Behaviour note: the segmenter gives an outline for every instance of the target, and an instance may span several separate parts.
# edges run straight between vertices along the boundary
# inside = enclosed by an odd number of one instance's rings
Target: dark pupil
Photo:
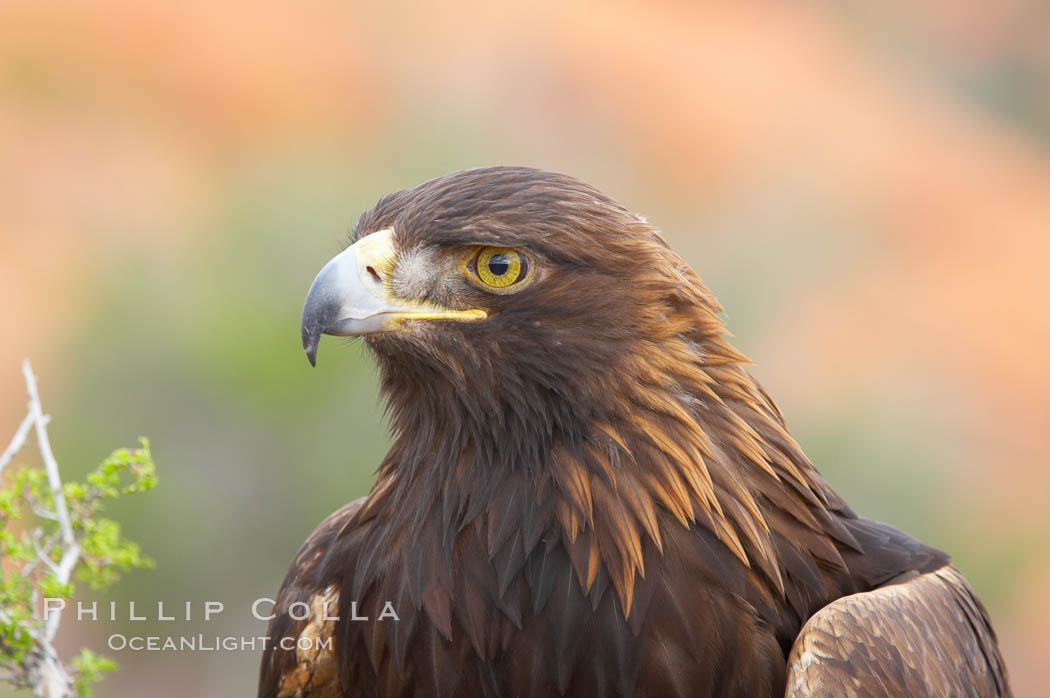
[[[493,275],[498,277],[504,275],[510,269],[510,261],[505,254],[495,254],[488,262],[488,269]]]

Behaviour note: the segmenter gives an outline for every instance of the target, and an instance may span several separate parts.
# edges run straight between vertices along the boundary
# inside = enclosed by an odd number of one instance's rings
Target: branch
[[[43,562],[48,569],[58,577],[59,570],[50,557],[50,551],[53,545],[53,541],[49,541],[46,546],[41,547],[39,542],[40,536],[35,534],[32,539],[33,546],[37,556],[36,560]],[[39,533],[39,529],[37,529],[36,533]]]
[[[57,532],[47,538],[43,545],[39,544],[42,536],[42,530],[38,527],[33,531],[32,538],[33,545],[35,550],[38,554],[35,558],[31,560],[22,568],[21,575],[26,577],[39,565],[44,561],[39,554],[42,552],[48,555],[57,541],[59,535]],[[47,563],[52,563],[49,557],[45,562]]]
[[[54,507],[65,546],[75,546],[76,544],[69,516],[57,463],[52,452],[46,428],[46,422],[40,402],[36,379],[28,359],[23,361],[23,370],[30,399],[29,408],[29,415],[35,421],[38,444],[45,466],[54,502]]]
[[[36,502],[30,502],[29,504],[33,513],[40,518],[53,521],[58,521],[57,515]]]
[[[29,412],[23,426],[28,421],[34,422],[39,450],[44,464],[53,501],[54,514],[61,536],[63,554],[57,566],[51,561],[48,553],[42,554],[35,539],[38,556],[54,574],[57,582],[64,585],[68,583],[81,552],[73,531],[57,462],[52,451],[46,427],[49,418],[43,414],[36,379],[30,363],[27,358],[23,363],[23,372],[29,397]],[[71,680],[51,644],[57,632],[62,611],[56,610],[48,615],[41,635],[36,638],[36,654],[39,661],[29,667],[34,694],[42,698],[63,698],[71,694]],[[25,438],[20,425],[13,446],[20,436],[23,443]],[[22,446],[20,442],[12,453]]]
[[[27,414],[21,423],[10,443],[3,453],[0,457],[0,473],[21,448],[24,444],[30,428],[35,422],[32,414]]]

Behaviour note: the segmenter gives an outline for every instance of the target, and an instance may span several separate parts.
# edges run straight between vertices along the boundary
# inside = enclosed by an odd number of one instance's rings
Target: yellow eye
[[[477,252],[468,266],[469,270],[484,284],[495,289],[505,289],[521,282],[528,276],[531,264],[529,258],[524,254],[512,248],[496,247],[482,247]]]

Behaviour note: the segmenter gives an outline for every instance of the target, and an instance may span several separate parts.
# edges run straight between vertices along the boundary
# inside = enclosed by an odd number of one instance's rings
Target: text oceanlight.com
[[[274,644],[284,650],[292,650],[296,649],[306,651],[329,650],[333,648],[333,637],[283,637],[275,644],[269,636],[246,637],[240,636],[205,636],[201,634],[190,636],[127,636],[117,633],[109,636],[107,644],[111,651],[238,651],[261,652]]]

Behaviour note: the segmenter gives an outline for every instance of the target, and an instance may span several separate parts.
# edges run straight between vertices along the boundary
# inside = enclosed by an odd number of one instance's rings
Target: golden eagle
[[[772,696],[777,695],[992,696],[1009,694],[1006,671],[985,610],[947,555],[888,525],[856,515],[820,476],[790,434],[776,405],[746,369],[749,361],[728,343],[717,300],[651,224],[587,184],[566,176],[528,168],[498,167],[457,172],[381,198],[356,224],[353,244],[323,267],[308,292],[302,319],[302,345],[313,363],[321,334],[362,336],[378,361],[395,440],[370,493],[329,516],[305,542],[282,584],[261,666],[260,697],[304,697]]]

